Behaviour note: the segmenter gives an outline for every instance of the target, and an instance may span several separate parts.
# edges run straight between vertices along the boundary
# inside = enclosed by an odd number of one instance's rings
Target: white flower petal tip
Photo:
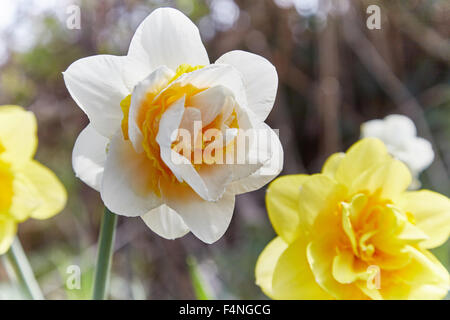
[[[382,120],[371,120],[362,124],[361,129],[361,134],[362,138],[373,137],[380,139],[384,142],[389,152],[396,158],[404,162],[408,167],[415,178],[414,182],[410,187],[414,189],[421,184],[417,179],[421,172],[430,166],[434,159],[434,152],[431,143],[425,139],[417,136],[417,130],[412,120],[405,116],[393,114],[386,117]]]
[[[79,135],[74,146],[72,157],[72,161],[73,169],[77,177],[80,179],[93,189],[100,191],[100,189],[106,158],[107,147],[109,140],[100,134],[89,124]]]
[[[111,137],[120,126],[120,122],[123,116],[120,106],[120,101],[130,93],[124,81],[123,75],[125,71],[123,67],[126,57],[113,56],[109,55],[98,55],[81,59],[74,62],[69,67],[63,74],[64,80],[67,88],[72,97],[78,105],[87,115],[92,125],[98,132],[106,137]]]
[[[147,226],[154,232],[165,239],[172,240],[182,237],[188,233],[189,233],[189,229],[186,225],[181,217],[173,210],[166,205],[162,205],[156,208],[145,214],[141,217]]]
[[[275,101],[278,85],[278,75],[274,66],[266,59],[258,55],[243,51],[236,50],[227,53],[220,57],[216,62],[216,64],[226,64],[231,65],[237,69],[242,75],[247,94],[248,106],[261,121],[264,121],[267,117],[272,109]]]
[[[102,55],[81,59],[73,63],[64,74],[65,83],[71,95],[90,120],[90,124],[80,135],[74,147],[73,158],[74,171],[79,178],[100,192],[103,201],[108,209],[117,214],[132,217],[141,216],[150,229],[166,239],[176,239],[190,231],[205,243],[214,243],[225,233],[233,214],[235,194],[256,190],[271,180],[282,170],[283,152],[278,136],[263,122],[273,107],[278,83],[277,73],[273,65],[262,57],[241,51],[234,51],[224,55],[214,64],[210,62],[197,27],[180,11],[169,8],[161,8],[153,11],[139,26],[131,41],[127,56],[122,57]]]
[[[167,186],[164,190],[163,200],[180,215],[186,225],[194,235],[202,241],[209,244],[216,242],[223,236],[229,225],[234,211],[235,199],[234,193],[230,191],[225,192],[218,201],[206,201],[191,190],[181,187],[183,186],[173,187]]]
[[[210,60],[201,40],[199,30],[191,20],[178,10],[170,8],[160,8],[153,11],[138,27],[131,41],[128,56],[133,57],[148,64],[152,70],[160,66],[164,65],[174,70],[181,64],[200,65],[208,65]]]

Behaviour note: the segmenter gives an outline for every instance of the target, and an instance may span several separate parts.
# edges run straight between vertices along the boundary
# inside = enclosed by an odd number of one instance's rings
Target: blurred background
[[[284,174],[318,172],[324,161],[331,153],[344,150],[358,139],[362,122],[394,113],[404,114],[414,119],[420,135],[433,142],[436,160],[421,176],[423,186],[450,196],[449,176],[450,156],[450,0],[377,1],[373,0],[216,0],[130,1],[100,0],[96,1],[54,0],[2,0],[0,4],[0,104],[17,104],[33,111],[39,120],[39,146],[36,158],[56,172],[70,193],[68,205],[62,213],[47,221],[28,221],[20,226],[19,235],[46,297],[50,299],[85,299],[90,297],[100,219],[103,209],[99,194],[76,179],[71,167],[71,152],[78,133],[88,124],[88,119],[70,97],[63,82],[62,71],[79,58],[102,53],[125,55],[137,25],[156,7],[167,6],[178,8],[198,25],[212,62],[229,50],[241,49],[264,56],[277,67],[279,78],[279,88],[275,106],[267,121],[272,128],[278,128],[285,151]],[[149,230],[139,218],[119,218],[111,283],[111,299],[192,299],[204,297],[239,299],[266,298],[254,283],[254,266],[259,253],[274,236],[264,205],[264,189],[238,196],[234,217],[224,237],[214,245],[206,245],[191,235],[175,241],[164,240]],[[2,265],[0,265],[0,298],[19,298],[20,294],[12,286]],[[72,265],[80,266],[82,273],[81,290],[71,290],[66,287],[67,268]],[[368,30],[366,7],[375,3],[381,7],[381,29]],[[70,30],[67,26],[71,5],[80,6],[82,28]],[[449,243],[433,251],[449,270]]]

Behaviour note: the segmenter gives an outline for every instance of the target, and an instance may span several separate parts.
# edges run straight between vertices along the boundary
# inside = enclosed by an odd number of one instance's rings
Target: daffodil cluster
[[[37,124],[33,113],[26,111],[20,107],[7,105],[8,106],[0,106],[0,254],[4,253],[9,249],[17,230],[17,224],[29,218],[40,219],[47,219],[61,211],[65,205],[67,196],[64,187],[52,171],[33,159],[37,146]]]
[[[270,184],[266,197],[267,208],[271,222],[278,236],[264,249],[258,260],[256,268],[256,282],[268,296],[277,299],[441,299],[447,294],[449,287],[449,275],[447,269],[427,250],[441,245],[447,241],[450,231],[450,200],[442,195],[428,190],[406,191],[411,182],[411,173],[403,163],[392,158],[381,141],[374,138],[366,138],[356,143],[345,153],[334,154],[326,162],[320,174],[308,175],[290,175],[279,178]]]

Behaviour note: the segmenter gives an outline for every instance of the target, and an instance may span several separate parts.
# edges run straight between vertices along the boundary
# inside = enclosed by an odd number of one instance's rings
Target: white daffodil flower
[[[370,120],[362,124],[361,129],[361,134],[362,138],[370,137],[374,137],[378,138],[384,142],[392,156],[404,162],[409,168],[414,178],[410,188],[413,189],[420,187],[420,183],[418,179],[421,172],[430,166],[434,159],[434,154],[431,143],[427,140],[417,136],[417,130],[412,120],[404,115],[393,114],[388,116],[383,119]]]
[[[140,216],[151,229],[164,238],[173,239],[183,236],[190,231],[205,243],[215,242],[224,234],[232,217],[235,195],[260,188],[274,178],[282,169],[283,151],[277,135],[264,122],[273,106],[278,84],[277,72],[272,64],[260,56],[242,51],[230,51],[211,64],[196,27],[182,12],[168,8],[154,10],[140,25],[133,36],[127,56],[98,55],[81,59],[73,63],[64,73],[65,83],[72,97],[89,118],[90,123],[79,135],[73,151],[73,167],[77,177],[99,192],[106,207],[116,214],[133,217]]]

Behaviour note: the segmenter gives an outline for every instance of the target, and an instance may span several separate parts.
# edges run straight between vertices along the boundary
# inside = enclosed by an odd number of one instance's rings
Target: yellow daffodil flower
[[[40,219],[47,219],[61,211],[65,205],[67,196],[65,189],[53,172],[33,159],[37,146],[37,126],[35,116],[31,113],[18,106],[11,106],[0,106],[0,254],[4,253],[9,249],[17,230],[17,224],[29,218]]]
[[[140,216],[149,228],[164,238],[173,239],[181,237],[190,232],[206,243],[215,242],[224,234],[231,220],[234,208],[235,195],[258,189],[270,181],[281,171],[283,151],[277,135],[264,122],[273,107],[278,83],[277,73],[273,65],[263,57],[243,51],[232,51],[221,56],[215,63],[211,63],[201,40],[198,28],[180,11],[169,8],[160,8],[153,11],[138,27],[132,39],[126,56],[99,55],[76,60],[64,73],[65,83],[72,97],[89,118],[90,123],[79,135],[73,151],[73,165],[76,175],[87,184],[100,192],[104,204],[112,213],[132,217]],[[242,163],[219,163],[215,157],[223,151],[219,147],[213,155],[207,152],[212,145],[212,139],[198,140],[196,136],[214,132],[223,134],[224,139],[214,139],[218,142],[224,140],[226,146],[232,146],[253,129],[267,132],[267,139],[261,143],[252,143],[242,151]],[[181,154],[184,144],[178,144],[177,129],[194,136],[193,151]],[[200,161],[194,161],[200,152]],[[245,161],[258,156],[255,161]]]
[[[450,231],[450,200],[442,195],[428,190],[406,191],[411,182],[411,173],[403,163],[392,158],[381,141],[374,138],[365,138],[356,143],[345,153],[334,154],[326,162],[320,174],[283,176],[272,182],[267,191],[266,202],[270,219],[278,237],[268,244],[258,259],[256,267],[256,282],[269,297],[276,299],[440,299],[446,295],[449,287],[449,273],[428,250],[441,245],[447,241]]]

